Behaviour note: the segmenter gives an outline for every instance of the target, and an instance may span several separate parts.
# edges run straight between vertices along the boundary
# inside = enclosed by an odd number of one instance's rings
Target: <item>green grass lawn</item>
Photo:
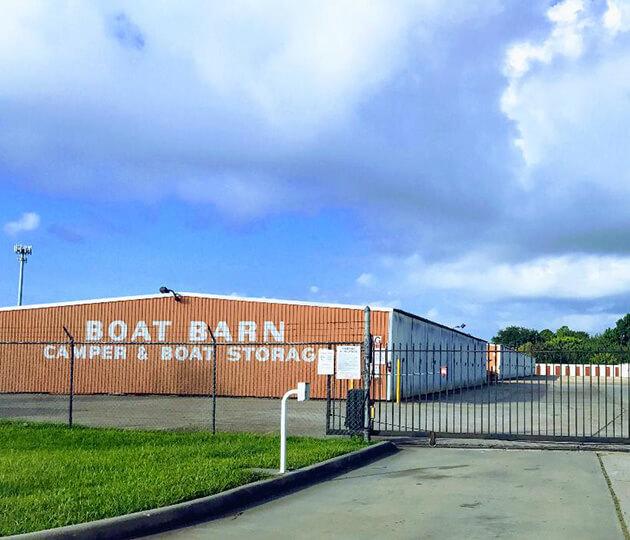
[[[264,477],[263,473],[255,472],[250,468],[279,468],[279,436],[225,433],[214,435],[198,432],[135,431],[76,427],[71,430],[61,425],[0,421],[0,535],[22,533],[104,518],[162,506],[220,492]],[[288,467],[302,467],[361,448],[365,444],[357,439],[320,439],[295,437],[288,440]]]

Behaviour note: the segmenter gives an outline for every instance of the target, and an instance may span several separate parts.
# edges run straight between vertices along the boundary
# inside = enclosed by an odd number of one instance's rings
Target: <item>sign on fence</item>
[[[319,349],[318,354],[318,360],[317,371],[318,375],[334,375],[334,350],[330,349]]]
[[[337,368],[336,379],[361,379],[361,347],[356,345],[339,345],[337,348]]]

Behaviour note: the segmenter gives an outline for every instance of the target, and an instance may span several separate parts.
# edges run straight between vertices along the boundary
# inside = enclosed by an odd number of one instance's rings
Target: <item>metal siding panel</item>
[[[421,318],[417,318],[406,313],[394,310],[392,314],[393,325],[392,332],[392,339],[394,347],[403,349],[407,346],[425,349],[435,347],[436,370],[442,365],[446,365],[450,357],[457,356],[460,345],[465,349],[468,345],[471,351],[481,351],[472,357],[476,359],[473,368],[473,372],[469,372],[470,380],[465,381],[463,369],[457,378],[457,370],[448,382],[448,388],[457,388],[471,384],[478,384],[486,381],[486,370],[487,342]],[[430,392],[446,388],[441,381],[430,372],[427,363],[423,363],[423,372],[420,376],[412,378],[412,383],[401,388],[401,397],[408,397],[423,392]],[[395,368],[390,379],[390,396],[394,395],[393,385],[396,379]]]
[[[154,344],[145,346],[149,354],[147,360],[137,360],[140,344],[126,346],[126,360],[77,359],[75,365],[76,393],[112,393],[209,394],[211,390],[211,364],[205,360],[160,360],[161,344],[155,344],[156,332],[153,321],[173,321],[165,341],[187,341],[190,320],[207,321],[215,331],[218,321],[227,321],[234,341],[238,336],[238,321],[256,321],[258,342],[263,340],[264,321],[273,321],[277,327],[285,321],[285,341],[363,341],[363,310],[267,303],[239,300],[186,297],[182,303],[176,303],[171,297],[39,308],[0,312],[0,340],[49,341],[65,341],[64,324],[78,341],[85,341],[85,320],[102,321],[105,334],[111,321],[120,320],[127,322],[127,340],[139,321],[146,321]],[[310,381],[312,397],[326,397],[326,377],[316,376],[316,362],[275,362],[270,359],[263,363],[254,359],[232,362],[227,359],[227,345],[217,347],[217,387],[219,395],[240,396],[278,397],[301,380]],[[43,345],[1,345],[0,350],[0,392],[39,392],[66,393],[68,389],[68,362],[62,359],[47,360],[43,358]],[[389,312],[376,311],[372,313],[372,333],[387,336]]]

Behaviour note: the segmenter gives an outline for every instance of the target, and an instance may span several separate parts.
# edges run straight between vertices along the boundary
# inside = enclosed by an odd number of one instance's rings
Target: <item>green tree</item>
[[[587,332],[574,330],[565,325],[560,328],[555,332],[547,328],[541,331],[517,326],[509,326],[499,331],[492,341],[534,356],[538,362],[564,363],[568,362],[587,363],[604,363],[609,364],[630,363],[630,312],[617,321],[614,328],[609,328],[600,334],[590,336]]]
[[[590,344],[594,350],[616,349],[619,348],[619,343],[616,330],[611,328],[607,328],[603,333],[595,335],[590,339]]]
[[[630,312],[617,321],[614,331],[616,340],[618,345],[622,347],[627,347],[630,343]]]
[[[541,340],[537,330],[516,326],[509,326],[504,329],[500,330],[493,339],[493,342],[504,345],[511,348],[516,349],[527,343],[535,343]]]
[[[575,331],[570,329],[565,325],[558,329],[555,333],[557,338],[574,338],[581,341],[587,341],[590,337],[587,332],[579,331]]]
[[[548,329],[544,329],[539,333],[540,339],[542,342],[546,342],[551,340],[556,337],[555,333],[552,330]]]
[[[619,363],[619,362],[615,355],[607,352],[601,352],[597,353],[591,357],[590,362],[592,364],[615,364]]]
[[[542,361],[552,363],[586,363],[591,354],[587,340],[572,336],[557,336],[552,339],[539,345],[539,357],[544,358]]]

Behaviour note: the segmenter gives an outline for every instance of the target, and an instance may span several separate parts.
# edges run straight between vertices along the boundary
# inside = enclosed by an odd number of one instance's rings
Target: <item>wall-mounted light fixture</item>
[[[167,287],[163,286],[158,290],[163,294],[167,294],[172,293],[174,297],[175,301],[180,302],[182,301],[182,297],[177,292]]]

